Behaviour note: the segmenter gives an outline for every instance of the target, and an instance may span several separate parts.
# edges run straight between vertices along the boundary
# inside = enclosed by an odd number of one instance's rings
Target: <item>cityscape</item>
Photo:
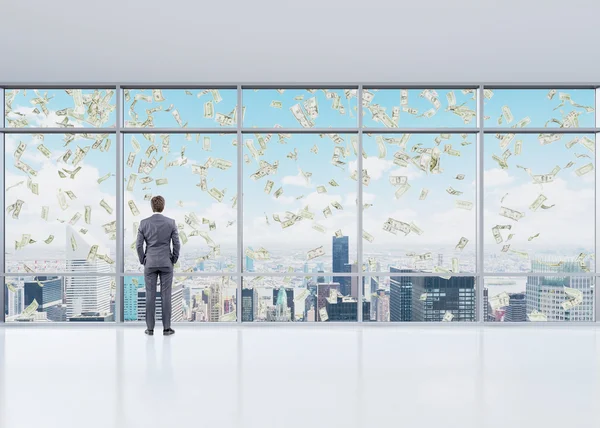
[[[358,274],[357,262],[351,260],[349,238],[332,236],[331,241],[331,259],[332,273],[326,273],[324,260],[309,270],[307,262],[300,268],[289,271],[287,276],[262,276],[255,272],[254,258],[245,255],[246,271],[253,275],[244,277],[239,301],[235,276],[192,276],[182,272],[176,272],[172,293],[174,322],[236,322],[237,306],[241,304],[242,322],[346,322],[357,321],[360,300],[363,322],[476,322],[476,288],[474,276],[453,276],[451,271],[434,274],[430,266],[443,266],[445,254],[431,252],[431,260],[406,264],[387,262],[381,258],[368,257],[363,266],[363,278],[360,286],[358,276],[343,276],[335,274]],[[110,271],[108,264],[100,259],[90,261],[87,256],[92,246],[88,235],[80,234],[70,226],[65,226],[66,234],[77,238],[77,249],[65,248],[65,258],[28,260],[28,265],[39,271],[61,271],[61,262],[65,265],[64,276],[24,274],[7,277],[5,292],[5,313],[7,322],[107,322],[115,320],[115,300],[116,282]],[[542,256],[531,261],[531,275],[515,277],[484,277],[483,320],[487,322],[575,321],[593,321],[594,312],[594,282],[592,276],[571,276],[575,273],[590,271],[589,262]],[[143,275],[124,276],[124,321],[143,321],[145,316],[145,283]],[[159,288],[156,304],[157,320],[161,319],[161,297]],[[205,261],[195,263],[193,273],[205,272]],[[7,272],[16,271],[18,263],[8,261]],[[181,257],[194,264],[195,255],[183,253]],[[127,258],[126,271],[138,262]],[[271,272],[278,272],[281,266],[275,261]],[[85,274],[69,276],[69,272]],[[85,272],[95,272],[89,276]]]

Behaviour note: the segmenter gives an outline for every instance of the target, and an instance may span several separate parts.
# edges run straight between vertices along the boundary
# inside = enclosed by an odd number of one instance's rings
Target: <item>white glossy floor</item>
[[[388,327],[326,326],[276,327],[266,325],[243,327],[178,326],[175,337],[145,337],[142,327],[0,327],[0,428],[176,427],[322,428],[341,427],[456,427],[467,428],[600,427],[600,327],[501,328],[497,327]]]

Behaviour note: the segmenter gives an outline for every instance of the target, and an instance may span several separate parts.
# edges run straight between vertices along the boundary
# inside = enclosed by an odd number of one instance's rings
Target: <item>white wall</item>
[[[0,82],[316,82],[481,82],[600,82],[600,57],[598,53],[600,0],[329,0],[53,0],[1,0],[0,5]]]

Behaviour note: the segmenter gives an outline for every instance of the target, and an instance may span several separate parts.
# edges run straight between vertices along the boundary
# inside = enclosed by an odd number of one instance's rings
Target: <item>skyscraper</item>
[[[338,295],[332,299],[328,297],[325,300],[325,307],[327,311],[329,322],[350,321],[357,321],[358,313],[357,311],[359,302],[356,298],[347,296]],[[363,319],[368,319],[370,311],[370,302],[363,302],[362,306],[363,314]]]
[[[337,237],[333,235],[332,240],[332,268],[334,273],[341,273],[346,272],[346,266],[349,262],[349,245],[348,236]],[[339,291],[344,295],[350,295],[350,277],[333,276],[333,282],[340,284]]]
[[[390,322],[390,296],[382,289],[376,291],[376,322]],[[373,302],[370,303],[373,304]]]
[[[330,296],[330,290],[332,289],[339,290],[340,285],[337,283],[317,283],[317,296],[316,319],[317,321],[321,321],[319,313],[319,310],[326,307],[327,300]]]
[[[276,311],[276,321],[295,321],[295,315],[294,289],[281,286],[277,289],[273,289],[273,305],[275,305]]]
[[[504,317],[504,322],[527,322],[527,302],[525,293],[509,293],[509,304],[506,308],[506,311]]]
[[[246,266],[246,271],[250,272],[254,272],[254,259],[247,255],[245,256]],[[252,250],[252,247],[249,247],[250,250]]]
[[[111,288],[109,276],[65,276],[65,287],[68,318],[87,312],[97,312],[102,315],[109,314]],[[110,273],[110,268],[107,262],[97,257],[88,257],[95,241],[89,234],[84,235],[70,225],[66,226],[66,272],[87,272]],[[108,254],[105,248],[98,246],[96,254]]]
[[[242,322],[250,322],[254,320],[253,312],[254,308],[253,300],[254,294],[254,290],[251,288],[242,288]]]
[[[63,302],[62,297],[63,293],[62,288],[62,283],[60,277],[37,276],[32,279],[24,282],[24,293],[25,297],[24,306],[27,307],[35,299],[39,305],[37,311],[47,313],[47,319],[51,321],[58,322],[62,321],[60,306]]]
[[[475,284],[474,277],[453,277],[446,279],[439,277],[433,277],[411,276],[412,286],[412,320],[415,321],[427,322],[432,321],[442,321],[444,316],[445,312],[451,312],[454,316],[453,321],[475,321]],[[426,299],[421,301],[421,296],[426,292]]]
[[[544,313],[549,321],[593,321],[594,290],[592,277],[577,277],[561,276],[560,273],[568,273],[583,272],[582,268],[576,263],[571,261],[553,260],[547,259],[532,260],[532,275],[528,276],[526,285],[527,315],[534,310]],[[583,299],[582,303],[565,312],[561,304],[570,298],[564,293],[564,287],[574,288],[582,293]]]
[[[208,290],[208,321],[213,322],[218,322],[221,316],[222,312],[221,293],[221,288],[219,283],[213,282],[210,286]]]
[[[172,291],[172,303],[171,322],[183,321],[183,288],[181,285],[173,284]],[[138,321],[145,321],[146,311],[146,291],[145,287],[137,288],[137,311]],[[159,288],[158,286],[155,303],[155,321],[157,322],[162,320],[162,299],[160,286]]]
[[[145,279],[143,276],[137,277],[126,276],[124,279],[124,321],[134,321],[138,320],[138,315],[137,311],[138,307],[138,288],[145,288]],[[137,282],[137,284],[135,283],[134,278]]]
[[[403,322],[412,321],[412,294],[413,292],[412,277],[408,276],[390,276],[390,299],[389,303],[390,307],[390,321],[395,322]],[[409,273],[414,271],[408,269],[401,269],[393,267],[390,267],[390,273]]]

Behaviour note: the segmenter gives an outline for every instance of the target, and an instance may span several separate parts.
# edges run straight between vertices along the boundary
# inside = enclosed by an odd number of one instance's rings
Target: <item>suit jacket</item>
[[[177,262],[179,257],[180,247],[177,225],[174,220],[156,212],[152,216],[142,220],[139,226],[137,238],[137,252],[140,263],[147,267],[170,267]],[[145,251],[143,245],[145,240],[146,246]],[[171,252],[171,241],[173,244],[173,248]]]

